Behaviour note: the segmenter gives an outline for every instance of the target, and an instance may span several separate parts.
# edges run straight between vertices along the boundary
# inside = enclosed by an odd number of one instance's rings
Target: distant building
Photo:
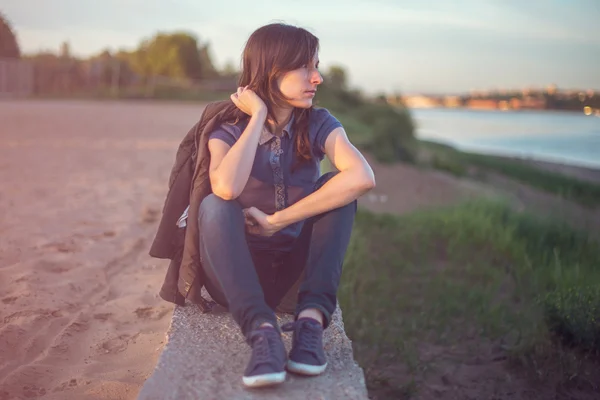
[[[521,108],[521,103],[522,103],[521,99],[517,98],[511,98],[509,101],[509,105],[510,109],[512,109],[517,110]]]
[[[521,104],[521,108],[524,109],[546,109],[547,105],[546,99],[531,96],[527,96],[522,100]]]
[[[458,96],[449,96],[445,97],[443,102],[445,107],[452,108],[460,107],[464,104],[462,104],[462,99]]]
[[[498,101],[490,99],[471,99],[466,102],[465,106],[468,108],[477,109],[498,109]]]
[[[404,96],[402,99],[404,103],[409,108],[430,108],[439,107],[442,105],[440,100],[436,98],[424,96],[416,95],[418,96]]]

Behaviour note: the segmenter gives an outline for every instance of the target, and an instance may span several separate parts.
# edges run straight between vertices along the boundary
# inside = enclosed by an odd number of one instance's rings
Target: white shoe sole
[[[318,375],[324,372],[327,366],[327,363],[321,366],[310,365],[308,364],[299,363],[289,360],[288,359],[287,366],[288,371],[299,374],[303,375],[312,376]]]
[[[280,384],[284,382],[286,378],[286,373],[284,370],[283,372],[266,374],[254,376],[247,377],[243,375],[243,382],[246,387],[254,388],[259,387],[263,387],[272,386]]]

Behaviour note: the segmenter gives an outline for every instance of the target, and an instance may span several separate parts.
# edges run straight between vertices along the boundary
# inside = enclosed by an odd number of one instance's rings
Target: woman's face
[[[314,58],[311,63],[301,68],[287,72],[278,79],[278,86],[281,93],[288,99],[288,102],[291,106],[301,108],[311,108],[317,87],[324,80],[318,70],[319,63],[318,54],[315,54]]]

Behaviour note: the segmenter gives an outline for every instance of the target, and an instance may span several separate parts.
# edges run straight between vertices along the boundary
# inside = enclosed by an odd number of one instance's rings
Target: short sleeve
[[[314,118],[311,118],[311,130],[314,134],[313,148],[314,154],[320,159],[324,158],[325,154],[325,143],[330,133],[337,128],[342,126],[339,120],[332,115],[328,110],[323,108],[313,110]]]
[[[212,132],[211,131],[209,139],[217,138],[221,140],[230,146],[232,146],[239,138],[241,134],[240,130],[237,126],[228,124],[223,124]]]

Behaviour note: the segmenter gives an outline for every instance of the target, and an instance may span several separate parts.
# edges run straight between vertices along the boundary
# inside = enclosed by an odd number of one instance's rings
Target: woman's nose
[[[322,83],[323,82],[323,78],[319,71],[315,69],[311,77],[311,83],[314,84],[318,85]]]

